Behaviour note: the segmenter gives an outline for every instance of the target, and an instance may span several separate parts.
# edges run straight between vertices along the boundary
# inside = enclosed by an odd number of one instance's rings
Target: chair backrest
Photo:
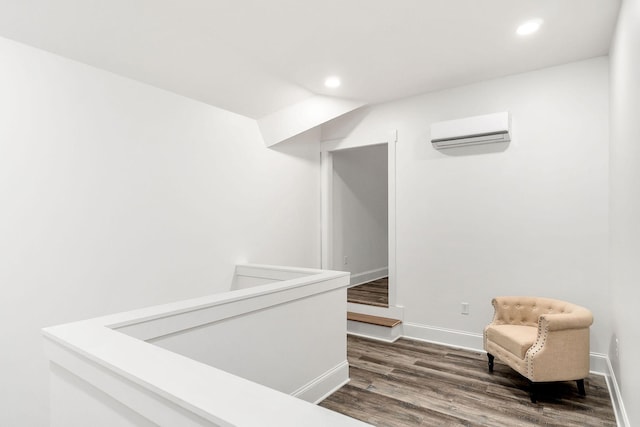
[[[574,304],[559,300],[542,297],[520,296],[501,296],[493,299],[492,301],[495,311],[493,323],[500,324],[512,324],[530,326],[537,326],[540,315],[545,314],[571,313],[575,311],[585,310],[584,308]]]

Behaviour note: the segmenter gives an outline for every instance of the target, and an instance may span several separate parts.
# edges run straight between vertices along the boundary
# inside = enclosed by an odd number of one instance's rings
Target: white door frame
[[[344,149],[370,146],[374,145],[387,144],[388,150],[388,256],[389,282],[389,306],[396,306],[396,154],[397,130],[393,130],[381,137],[364,140],[346,138],[321,142],[321,268],[326,269],[333,269],[333,222],[333,153]]]

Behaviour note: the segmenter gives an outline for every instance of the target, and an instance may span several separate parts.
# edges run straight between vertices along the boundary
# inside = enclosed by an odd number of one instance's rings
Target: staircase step
[[[351,312],[347,312],[347,320],[370,324],[385,327],[392,328],[402,323],[402,321],[398,319],[394,319],[385,317],[377,316]]]

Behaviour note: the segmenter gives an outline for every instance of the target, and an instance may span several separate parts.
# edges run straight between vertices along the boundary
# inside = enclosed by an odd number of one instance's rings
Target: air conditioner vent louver
[[[431,124],[431,142],[435,148],[441,149],[474,145],[504,142],[509,142],[511,138],[510,133],[510,118],[508,112],[497,113],[435,123]]]

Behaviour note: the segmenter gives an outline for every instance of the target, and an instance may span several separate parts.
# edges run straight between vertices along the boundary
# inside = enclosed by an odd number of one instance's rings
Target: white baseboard
[[[612,401],[612,405],[618,427],[630,427],[630,423],[623,403],[622,397],[614,371],[609,358],[606,354],[598,353],[590,353],[590,372],[596,374],[604,376]]]
[[[296,390],[290,395],[315,404],[320,402],[337,390],[349,382],[349,365],[347,359],[333,368]]]
[[[350,286],[355,286],[386,277],[388,276],[388,267],[385,267],[354,274],[351,275]]]
[[[607,372],[604,376],[607,384],[612,401],[612,404],[618,427],[630,427],[631,425],[623,403],[621,392],[613,369],[610,360],[606,355],[602,355],[605,359],[607,368]]]
[[[630,427],[630,423],[624,406],[621,393],[609,357],[605,354],[592,352],[590,355],[590,371],[591,373],[604,376],[611,398],[612,404],[618,427]]]

